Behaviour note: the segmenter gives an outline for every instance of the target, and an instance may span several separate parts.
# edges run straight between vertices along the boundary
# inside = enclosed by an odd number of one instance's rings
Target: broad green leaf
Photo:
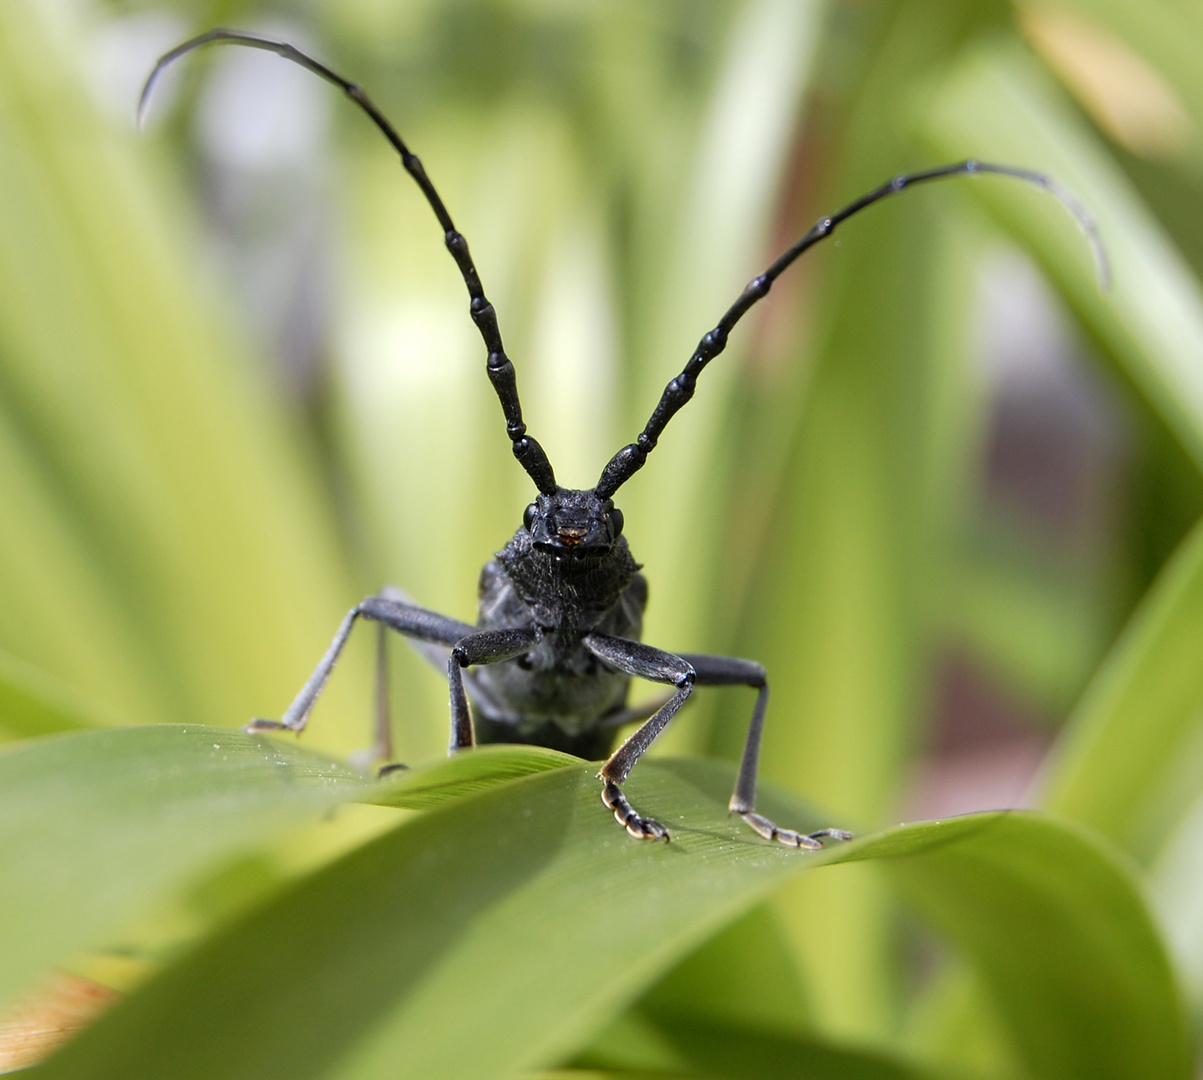
[[[96,947],[182,885],[224,860],[255,849],[287,826],[316,818],[336,803],[352,799],[369,785],[358,772],[287,743],[204,726],[149,726],[62,736],[21,744],[0,755],[0,1003],[26,987],[52,963],[64,961],[81,949]]]
[[[885,854],[884,846],[929,830],[933,845],[920,857],[892,860],[885,867],[906,898],[955,942],[974,965],[982,983],[1007,1026],[1016,1055],[1036,1078],[1185,1077],[1189,1072],[1189,1038],[1183,1007],[1166,951],[1131,872],[1087,835],[1032,813],[999,813],[913,827],[865,844],[864,857]],[[951,842],[958,831],[965,841]]]
[[[1088,840],[1036,815],[995,813],[904,827],[812,855],[764,842],[724,812],[733,770],[716,762],[648,762],[639,766],[627,789],[635,802],[673,828],[672,844],[639,844],[622,833],[601,806],[591,764],[544,773],[432,810],[321,870],[210,939],[144,987],[43,1067],[43,1077],[247,1078],[507,1077],[568,1055],[682,954],[790,874],[827,863],[877,859],[978,961],[1036,1077],[1182,1078],[1185,1028],[1168,963],[1141,899],[1127,875]],[[814,825],[800,809],[766,797],[765,809],[793,825]]]
[[[1085,823],[1139,856],[1150,849],[1150,839],[1171,826],[1190,800],[1190,792],[1171,782],[1197,738],[1203,701],[1203,526],[1201,522],[1161,573],[1078,706],[1046,768],[1041,804],[1058,814]]]
[[[509,784],[505,798],[489,792],[431,811],[310,878],[143,989],[90,1034],[107,1063],[100,1072],[83,1042],[77,1048],[89,1063],[72,1066],[66,1056],[46,1068],[84,1071],[99,1078],[109,1068],[148,1076],[242,1076],[399,1075],[452,1077],[508,1074],[523,1066],[542,1064],[571,1051],[649,979],[807,859],[807,854],[768,844],[726,814],[714,788],[730,786],[730,769],[696,762],[673,770],[648,762],[633,775],[628,793],[675,831],[672,844],[640,844],[627,836],[601,804],[594,764],[558,770]],[[169,1037],[143,1042],[142,1023],[164,1006],[174,1013]],[[472,1014],[472,1037],[466,1039],[457,1018]],[[207,1000],[187,1017],[194,993]]]
[[[362,797],[373,804],[411,809],[427,809],[504,782],[532,774],[579,763],[578,757],[538,746],[498,744],[478,747],[470,753],[460,753],[415,768],[390,774]]]

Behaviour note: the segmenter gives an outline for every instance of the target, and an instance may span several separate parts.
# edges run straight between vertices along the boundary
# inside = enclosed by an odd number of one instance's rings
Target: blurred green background
[[[513,461],[459,279],[427,207],[378,134],[327,86],[268,55],[222,48],[189,58],[164,80],[141,136],[132,125],[137,92],[156,55],[190,34],[220,24],[285,36],[364,85],[422,158],[472,249],[516,364],[527,421],[566,485],[590,486],[610,454],[638,432],[662,388],[740,288],[816,219],[896,172],[971,156],[1049,171],[1096,216],[1115,274],[1103,292],[1075,224],[1047,195],[995,177],[934,184],[872,209],[804,259],[746,320],[619,502],[652,588],[645,640],[673,650],[737,653],[764,662],[773,681],[762,774],[855,829],[1037,800],[1039,765],[1074,752],[1061,726],[1105,696],[1095,672],[1203,508],[1203,8],[1188,0],[577,2],[558,0],[145,3],[8,0],[0,6],[0,730],[11,741],[56,730],[149,721],[235,725],[283,711],[352,602],[390,581],[424,605],[470,620],[479,568],[518,526],[531,483]],[[941,947],[913,925],[865,867],[806,875],[756,916],[776,923],[817,1025],[841,1038],[881,1045],[943,1038],[932,993],[963,993]],[[1200,630],[1191,623],[1155,679],[1181,722],[1165,768],[1111,817],[1105,785],[1089,810],[1059,809],[1103,831],[1143,867],[1191,994],[1203,992],[1203,830]],[[391,660],[398,755],[410,761],[446,746],[445,681],[398,643]],[[354,639],[304,741],[343,755],[369,742],[372,634]],[[746,691],[700,693],[656,752],[735,757],[752,703]]]

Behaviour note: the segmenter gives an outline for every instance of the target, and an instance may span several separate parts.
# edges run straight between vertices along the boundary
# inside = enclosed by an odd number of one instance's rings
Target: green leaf
[[[682,1072],[750,1080],[809,1080],[818,1076],[826,1080],[917,1080],[926,1074],[922,1069],[891,1058],[883,1053],[841,1046],[824,1040],[791,1037],[694,1021],[685,1018],[657,1016],[654,1021],[657,1031],[681,1058]]]
[[[220,861],[260,846],[276,832],[298,822],[316,818],[335,803],[352,799],[368,783],[358,772],[287,743],[204,726],[150,726],[63,736],[21,744],[0,757],[0,1003],[27,986],[49,967],[80,950],[104,944],[106,935],[122,928],[172,891]]]
[[[499,744],[478,747],[469,753],[458,753],[414,768],[391,774],[365,796],[366,800],[378,805],[420,810],[430,808],[501,783],[533,774],[578,763],[580,759],[555,750],[534,746]]]
[[[131,1067],[140,1076],[320,1076],[337,1068],[348,1075],[498,1076],[567,1054],[653,976],[807,859],[807,854],[766,843],[724,812],[730,769],[700,762],[670,769],[648,762],[627,786],[632,798],[675,830],[673,844],[642,844],[628,838],[601,804],[595,764],[556,770],[431,811],[317,874],[224,935],[220,934],[135,996],[48,1069],[99,1076]],[[147,1042],[143,1026],[164,1008],[175,1018]],[[472,1036],[466,1039],[459,1018],[471,1014]]]
[[[808,1034],[815,1025],[815,1004],[806,992],[775,905],[766,902],[726,927],[662,978],[632,1006],[627,1015],[645,1016],[652,1012],[688,1017],[695,1022],[714,1022],[724,1026],[776,1031],[786,1034]]]
[[[1190,981],[1196,1002],[1203,999],[1203,952],[1199,949],[1198,884],[1203,867],[1200,823],[1203,819],[1198,794],[1203,772],[1203,663],[1203,522],[1199,523],[1159,575],[1071,717],[1045,767],[1041,803],[1054,812],[1086,824],[1121,845],[1143,864],[1155,864],[1152,886],[1160,919],[1184,976]]]
[[[210,939],[145,986],[42,1068],[44,1078],[238,1078],[499,1077],[562,1060],[685,952],[791,874],[827,863],[876,859],[977,958],[1036,1076],[1176,1078],[1185,1075],[1183,1014],[1163,951],[1140,897],[1126,873],[1084,837],[1034,815],[996,813],[904,827],[814,855],[766,843],[724,811],[733,770],[716,762],[645,762],[627,786],[633,801],[671,826],[671,845],[631,841],[600,806],[593,765],[557,769],[432,810],[312,875]],[[791,825],[817,825],[797,808],[766,796],[763,808]]]
[[[1189,1073],[1188,1035],[1183,1007],[1166,951],[1132,874],[1087,835],[1032,813],[983,814],[901,829],[865,843],[861,856],[887,855],[890,845],[915,842],[925,831],[933,844],[920,856],[892,860],[885,867],[908,900],[961,947],[976,967],[977,973],[1009,1029],[1011,1042],[1033,1078],[1184,1077]]]
[[[1075,711],[1047,767],[1041,804],[1058,814],[1085,823],[1140,856],[1150,848],[1149,837],[1165,831],[1185,808],[1197,787],[1198,776],[1188,792],[1169,782],[1198,736],[1200,709],[1203,705],[1203,525],[1201,521],[1159,576]],[[1187,796],[1174,808],[1165,804],[1175,794]]]

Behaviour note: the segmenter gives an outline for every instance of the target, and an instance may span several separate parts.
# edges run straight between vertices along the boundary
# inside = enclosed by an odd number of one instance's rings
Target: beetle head
[[[610,499],[599,497],[594,490],[574,490],[561,488],[550,494],[539,494],[525,511],[523,523],[537,548],[559,556],[587,557],[604,554],[612,548],[622,532],[623,516]]]

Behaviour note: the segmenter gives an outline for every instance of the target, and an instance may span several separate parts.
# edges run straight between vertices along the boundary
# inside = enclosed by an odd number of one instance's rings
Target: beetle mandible
[[[361,601],[344,617],[331,645],[280,721],[254,719],[245,730],[301,732],[357,620],[364,618],[400,633],[429,655],[433,648],[445,659],[450,692],[451,752],[489,741],[552,746],[591,759],[608,755],[620,725],[642,723],[601,766],[602,800],[632,837],[668,840],[667,828],[635,810],[621,788],[635,764],[699,686],[742,685],[757,691],[730,808],[761,836],[796,848],[821,849],[824,839],[849,839],[844,829],[826,829],[807,834],[781,827],[755,811],[756,780],[768,689],[765,669],[753,660],[668,652],[639,641],[648,587],[623,535],[623,516],[612,500],[617,490],[645,463],[670,420],[693,396],[699,374],[725,348],[731,330],[794,261],[859,211],[912,185],[959,175],[997,174],[1044,188],[1072,214],[1091,242],[1101,281],[1107,281],[1106,256],[1091,216],[1065,189],[1043,173],[971,159],[893,178],[818,222],[747,286],[668,384],[639,437],[613,455],[591,490],[560,488],[548,458],[523,421],[514,367],[505,350],[496,317],[467,246],[421,163],[362,89],[286,42],[232,30],[215,29],[184,42],[161,57],[146,81],[139,104],[140,119],[161,71],[185,54],[213,42],[271,51],[340,88],[370,118],[394,149],[434,212],[470,296],[469,311],[486,347],[486,371],[501,405],[514,454],[539,491],[513,537],[481,571],[478,623],[473,625],[418,607],[390,589]],[[632,676],[671,686],[671,696],[645,708],[628,709],[625,699]],[[377,723],[377,746],[388,753],[387,724]]]

